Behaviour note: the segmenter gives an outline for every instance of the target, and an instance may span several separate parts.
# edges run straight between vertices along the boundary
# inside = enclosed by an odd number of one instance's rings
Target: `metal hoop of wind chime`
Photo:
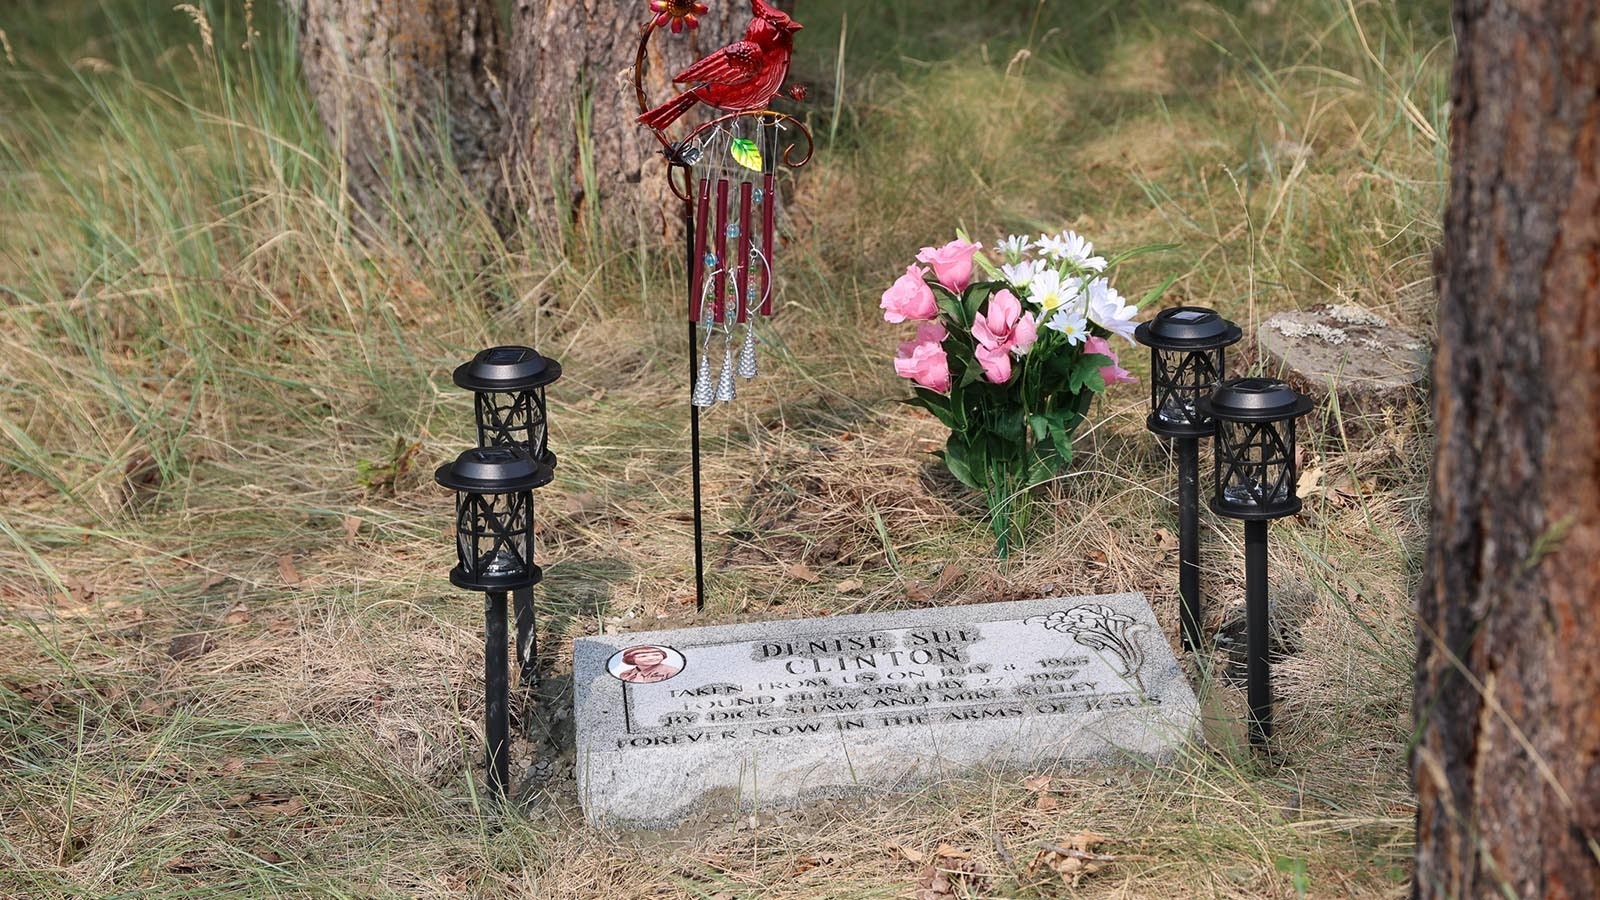
[[[665,28],[676,34],[695,28],[708,6],[692,0],[651,0],[652,19],[643,30],[634,69],[639,119],[661,143],[671,189],[682,202],[687,244],[689,351],[697,609],[703,609],[705,599],[700,444],[700,410],[735,400],[738,379],[754,379],[758,373],[756,324],[774,316],[775,267],[779,164],[798,169],[810,160],[814,147],[810,131],[794,117],[769,108],[788,75],[794,36],[803,26],[764,0],[751,0],[752,19],[743,38],[700,59],[672,79],[682,90],[662,104],[651,106],[643,87],[650,40]],[[718,113],[676,140],[668,134],[683,116],[703,104]],[[804,88],[793,87],[789,96],[803,100]]]

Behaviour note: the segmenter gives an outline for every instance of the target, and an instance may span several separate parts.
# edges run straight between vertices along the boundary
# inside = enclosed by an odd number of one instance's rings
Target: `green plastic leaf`
[[[1069,376],[1068,390],[1074,394],[1086,388],[1098,393],[1105,391],[1106,386],[1100,369],[1113,364],[1110,357],[1097,354],[1083,354]]]
[[[1141,310],[1158,299],[1177,281],[1179,276],[1175,275],[1165,280],[1165,281],[1148,292],[1134,305]]]
[[[950,472],[963,484],[976,490],[982,490],[983,486],[975,476],[973,463],[968,456],[968,449],[958,435],[952,434],[941,456]],[[983,467],[980,459],[978,469]]]
[[[734,139],[731,144],[730,151],[732,158],[743,167],[761,173],[764,169],[763,156],[756,141],[749,139]]]

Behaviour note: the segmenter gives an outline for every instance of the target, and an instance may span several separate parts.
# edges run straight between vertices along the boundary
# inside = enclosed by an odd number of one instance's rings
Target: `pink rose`
[[[901,377],[913,380],[918,385],[940,393],[947,393],[952,387],[947,355],[941,345],[947,336],[947,330],[937,322],[920,325],[915,340],[901,343],[895,363],[896,374]]]
[[[976,316],[971,332],[978,342],[975,354],[989,381],[1000,385],[1010,380],[1012,370],[1010,355],[1024,355],[1037,339],[1037,324],[1031,314],[1024,314],[1019,300],[1008,290],[1000,290],[989,299],[987,311]]]
[[[987,378],[993,384],[1004,384],[1009,381],[1012,373],[1011,355],[1008,350],[997,348],[990,348],[980,345],[975,350],[975,355]]]
[[[1085,343],[1083,352],[1087,355],[1100,355],[1108,357],[1112,360],[1112,364],[1101,368],[1100,372],[1107,386],[1122,383],[1137,383],[1138,379],[1132,375],[1126,370],[1120,367],[1118,355],[1104,338],[1094,336],[1087,339]]]
[[[900,323],[909,320],[925,320],[934,318],[938,312],[936,300],[931,288],[924,279],[926,270],[916,266],[909,266],[906,271],[882,296],[880,307],[885,310],[884,320],[891,323]]]
[[[973,258],[982,245],[957,239],[940,248],[926,247],[919,252],[916,260],[931,266],[940,284],[956,293],[962,292],[971,284],[973,275]]]

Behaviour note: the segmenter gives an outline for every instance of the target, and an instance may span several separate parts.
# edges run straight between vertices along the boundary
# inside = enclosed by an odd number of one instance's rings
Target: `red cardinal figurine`
[[[674,78],[674,83],[695,85],[664,104],[641,115],[638,121],[657,131],[665,130],[700,102],[725,111],[737,112],[763,108],[777,95],[787,75],[793,50],[793,35],[803,27],[786,14],[762,0],[752,0],[753,17],[744,40],[729,45],[696,62]]]

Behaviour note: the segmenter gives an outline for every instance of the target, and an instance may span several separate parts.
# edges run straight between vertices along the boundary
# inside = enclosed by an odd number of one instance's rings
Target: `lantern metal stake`
[[[509,446],[523,449],[536,461],[553,471],[558,459],[548,448],[548,411],[545,389],[561,377],[562,369],[559,363],[525,346],[501,346],[484,350],[454,371],[453,379],[456,385],[474,393],[479,447]],[[517,656],[524,681],[536,672],[536,626],[532,587],[513,592],[516,627]]]
[[[1272,697],[1269,654],[1269,604],[1267,570],[1267,522],[1298,513],[1303,503],[1297,495],[1296,420],[1311,410],[1313,402],[1280,380],[1265,378],[1246,378],[1222,383],[1210,397],[1199,401],[1199,411],[1216,419],[1213,509],[1217,514],[1245,521],[1248,719],[1251,743],[1264,746],[1272,734]]]
[[[1214,435],[1217,424],[1199,410],[1197,401],[1211,394],[1226,372],[1225,349],[1241,339],[1241,329],[1211,309],[1197,307],[1180,307],[1163,310],[1154,319],[1139,326],[1135,333],[1136,340],[1152,349],[1151,410],[1146,427],[1155,434],[1172,439],[1178,463],[1179,570],[1180,613],[1183,647],[1193,654],[1203,647],[1203,605],[1199,584],[1198,509],[1198,439]]]
[[[698,336],[699,323],[692,314],[688,323],[689,347],[689,375],[692,395],[690,405],[692,486],[696,612],[704,612],[705,593],[701,447],[701,399],[695,389],[703,383],[709,388],[709,371],[701,372],[704,361],[699,357]],[[691,293],[694,289],[692,275],[702,263],[703,252],[696,252],[705,245],[697,241],[695,208],[686,197],[683,206],[683,213],[687,250],[686,272],[691,273]],[[704,229],[699,234],[699,240],[704,240]],[[691,305],[700,298],[691,297]]]
[[[435,472],[438,484],[457,492],[456,526],[458,561],[449,578],[457,587],[485,593],[485,717],[486,763],[491,794],[498,799],[504,799],[509,781],[509,756],[507,592],[529,589],[541,581],[543,573],[533,560],[533,490],[550,482],[552,471],[517,446],[477,447]]]

